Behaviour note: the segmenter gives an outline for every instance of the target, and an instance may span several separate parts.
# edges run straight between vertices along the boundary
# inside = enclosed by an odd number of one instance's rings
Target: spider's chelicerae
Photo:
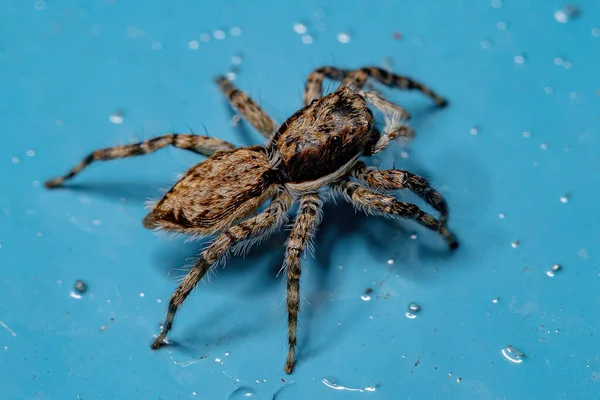
[[[423,84],[375,67],[347,70],[323,66],[309,74],[303,95],[304,107],[290,117],[279,127],[257,104],[225,78],[218,78],[217,83],[237,111],[269,140],[266,144],[240,148],[220,139],[199,135],[171,133],[139,143],[98,150],[88,155],[66,175],[46,182],[46,187],[55,188],[72,178],[92,162],[148,154],[170,145],[210,157],[192,167],[152,209],[143,220],[143,227],[195,236],[219,235],[201,254],[192,268],[171,297],[163,329],[151,346],[155,350],[162,346],[172,326],[177,310],[204,275],[231,251],[245,248],[270,234],[286,220],[287,211],[295,200],[300,202],[286,248],[288,333],[289,349],[284,368],[288,374],[294,370],[297,322],[300,302],[301,257],[320,222],[322,205],[319,189],[327,186],[366,213],[412,219],[427,228],[440,234],[452,250],[457,247],[457,241],[447,229],[448,207],[442,196],[431,187],[425,179],[404,170],[380,170],[369,168],[358,158],[379,153],[395,138],[412,136],[412,130],[399,122],[410,117],[408,113],[376,92],[363,90],[369,78],[394,88],[419,90],[431,98],[441,107],[447,102]],[[410,189],[441,214],[438,220],[415,205],[400,201],[382,193],[403,188]],[[386,123],[383,133],[376,128],[369,103],[384,115]],[[342,82],[334,92],[323,96],[322,83],[325,78]],[[268,204],[262,212],[256,212],[268,200]]]

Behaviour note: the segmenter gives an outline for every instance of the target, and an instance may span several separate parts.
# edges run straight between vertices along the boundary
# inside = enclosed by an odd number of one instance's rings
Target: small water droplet
[[[504,219],[505,218],[505,214],[504,213],[500,213],[499,215],[498,213],[498,216],[500,219]]]
[[[192,391],[192,395],[195,396],[198,394],[194,391],[193,393]]]
[[[417,303],[411,302],[410,304],[409,302],[408,309],[409,311],[414,313],[419,312],[421,308]]]
[[[230,29],[230,34],[233,36],[240,36],[242,32],[241,28],[236,26]]]
[[[592,29],[592,35],[595,37],[600,37],[600,28],[596,28]]]
[[[521,363],[523,362],[523,358],[525,358],[524,354],[516,349],[510,345],[509,345],[501,351],[504,357],[510,361],[514,363]]]
[[[497,25],[496,24],[498,30],[503,31],[507,29],[507,24],[504,22],[498,22]]]
[[[12,160],[12,163],[16,164],[20,162],[20,158],[15,156],[16,157],[12,157],[11,162]]]
[[[541,145],[540,143],[540,149],[545,150],[549,149],[548,148],[548,145],[546,143],[542,143]]]
[[[491,6],[494,8],[501,8],[502,6],[502,1],[500,0],[491,0]]]
[[[84,281],[80,280],[76,280],[74,287],[76,291],[82,294],[86,292],[88,288],[88,286]]]
[[[400,154],[401,158],[405,158],[405,159],[409,158],[409,154],[408,152],[403,150]]]
[[[228,398],[228,400],[254,400],[256,399],[255,392],[252,388],[248,387],[238,387]]]
[[[226,353],[225,351],[225,356],[229,356],[230,354],[230,353],[228,350]]]
[[[481,47],[484,49],[489,49],[491,46],[491,42],[488,40],[482,40],[480,43]]]
[[[364,301],[369,301],[371,300],[371,296],[364,294],[365,295],[361,295],[361,299]]]
[[[577,18],[581,13],[580,9],[573,5],[567,4],[561,9],[555,11],[554,16],[557,21],[561,23],[565,23],[572,19]]]
[[[524,131],[522,134],[523,137],[526,138],[530,138],[531,136],[531,132],[527,131]]]
[[[238,55],[234,56],[233,56],[231,60],[234,65],[240,65],[242,62],[242,57]]]
[[[140,297],[145,297],[145,293],[142,292],[140,293],[139,294]]]
[[[98,226],[102,223],[98,220],[93,220],[92,223],[93,225]]]
[[[341,391],[360,392],[375,392],[377,387],[373,386],[369,386],[362,388],[356,388],[346,387],[339,384],[335,382],[335,380],[331,378],[324,378],[323,380],[322,378],[322,383],[326,386],[332,389]]]
[[[26,153],[27,156],[31,157],[35,156],[35,151],[30,149],[31,150],[27,150]]]
[[[462,381],[462,378],[460,377],[456,379],[456,382],[459,383]]]
[[[313,42],[314,41],[312,36],[308,35],[303,35],[301,39],[303,44],[312,44]]]
[[[154,50],[158,51],[162,49],[162,43],[158,41],[154,41],[151,46],[153,50]]]
[[[342,32],[337,35],[337,40],[341,43],[345,44],[349,43],[351,39],[350,34]]]
[[[546,94],[552,94],[553,92],[553,88],[550,86],[546,86],[544,90]]]
[[[192,40],[188,42],[188,47],[193,50],[198,50],[199,48],[199,42],[196,40]]]
[[[210,41],[211,35],[207,33],[204,33],[200,35],[200,39],[202,42],[206,42]]]
[[[392,265],[394,262],[394,260],[392,259],[388,259],[387,262],[388,265]]]
[[[69,294],[69,296],[75,299],[79,299],[78,300],[82,298],[83,297],[79,294],[74,292],[75,291],[70,291]]]
[[[413,235],[412,233],[410,237],[412,240],[416,240],[417,238],[417,234],[413,233]]]
[[[228,80],[233,81],[235,80],[236,76],[235,72],[231,71],[227,73],[226,72],[226,76]]]
[[[8,346],[3,346],[4,351],[7,351],[8,350]]]
[[[301,34],[305,34],[307,31],[307,26],[302,23],[296,23],[293,25],[293,29],[296,33]]]
[[[492,301],[492,303],[497,304],[499,302],[499,298],[494,298]]]
[[[156,300],[157,303],[162,303],[162,299],[159,298],[157,299]]]
[[[114,123],[115,124],[122,124],[124,121],[123,112],[121,111],[117,111],[112,114],[111,114],[109,118],[110,122]]]
[[[222,30],[215,30],[213,33],[214,38],[218,40],[222,40],[224,39],[226,35],[224,31]]]
[[[525,58],[524,55],[516,55],[514,58],[514,62],[518,64],[523,64],[525,62]]]
[[[568,195],[564,195],[560,197],[560,201],[563,203],[568,203],[569,199],[569,196]]]
[[[43,235],[43,233],[41,232],[37,232],[36,235],[38,237],[42,237]]]
[[[554,64],[557,65],[562,66],[564,63],[564,59],[561,57],[555,57],[554,60]]]
[[[34,8],[39,11],[43,11],[44,10],[47,8],[47,5],[45,1],[41,0],[38,0],[34,2]]]
[[[473,126],[469,131],[470,134],[473,135],[477,135],[479,132],[479,127],[477,126]]]
[[[511,243],[511,247],[516,248],[518,247],[520,243],[519,240],[515,240],[515,241]]]
[[[572,99],[576,99],[578,95],[577,96],[577,92],[570,92],[569,97]]]

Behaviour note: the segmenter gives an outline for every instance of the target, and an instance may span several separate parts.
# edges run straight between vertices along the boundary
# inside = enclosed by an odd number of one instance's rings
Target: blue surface
[[[96,2],[86,7],[74,0],[58,2],[0,2],[1,135],[0,278],[0,398],[5,399],[273,399],[453,399],[600,398],[600,368],[598,337],[600,305],[599,157],[600,81],[600,2],[578,1],[582,14],[560,24],[553,14],[563,6],[557,1],[359,2],[350,8],[347,2],[220,2],[218,7],[197,2]],[[172,148],[143,158],[92,165],[66,190],[47,192],[40,183],[67,170],[91,150],[192,128],[245,146],[261,140],[248,126],[231,127],[231,114],[211,78],[230,70],[235,55],[243,57],[235,80],[280,122],[300,107],[305,76],[323,63],[347,67],[380,64],[423,81],[451,100],[449,108],[434,112],[429,101],[417,93],[385,92],[412,112],[418,136],[405,151],[397,145],[371,162],[389,168],[393,163],[429,178],[448,197],[452,226],[463,246],[451,256],[437,237],[408,222],[396,223],[363,217],[345,204],[328,204],[317,242],[316,259],[307,257],[304,270],[298,369],[289,377],[282,370],[286,349],[285,283],[274,275],[282,262],[283,233],[255,250],[244,260],[235,258],[208,283],[200,286],[184,305],[170,337],[180,345],[153,352],[148,348],[180,272],[167,273],[190,262],[200,245],[161,239],[141,227],[145,203],[200,158]],[[314,43],[306,45],[292,28],[297,22],[305,23]],[[69,295],[77,278],[90,285],[80,300]],[[501,354],[509,344],[526,356],[514,364]],[[414,320],[404,316],[411,301],[423,307]],[[123,109],[124,123],[114,125],[108,116]],[[563,266],[552,279],[546,273],[555,262]],[[350,43],[338,42],[340,32],[350,33]],[[366,288],[373,288],[370,301],[360,299]],[[222,41],[211,35],[219,28],[226,34]],[[233,27],[242,28],[239,36],[230,35]]]

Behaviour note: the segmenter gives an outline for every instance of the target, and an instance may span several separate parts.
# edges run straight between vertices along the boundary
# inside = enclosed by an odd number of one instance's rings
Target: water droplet
[[[524,354],[516,349],[510,345],[509,345],[501,351],[504,357],[510,361],[514,363],[521,363],[523,362],[523,358],[525,358]]]
[[[361,299],[364,301],[369,301],[371,300],[371,296],[367,295],[361,295]]]
[[[242,62],[242,57],[238,55],[234,56],[233,56],[231,60],[234,65],[240,65]]]
[[[336,383],[334,379],[329,378],[325,378],[321,380],[323,384],[328,387],[335,390],[355,392],[374,392],[376,391],[376,387],[372,386],[368,386],[363,388],[352,388],[343,386]]]
[[[408,309],[409,311],[415,313],[420,311],[421,307],[417,304],[413,302],[411,302],[410,304],[409,302]]]
[[[296,33],[301,34],[305,34],[307,31],[307,26],[301,23],[296,23],[293,25],[293,29]]]
[[[240,387],[235,390],[228,398],[228,400],[254,400],[256,399],[255,392],[252,388],[248,387]]]
[[[391,265],[395,262],[394,261],[393,259],[389,259],[387,262],[388,265]]]
[[[417,234],[413,233],[413,235],[412,233],[410,237],[412,240],[416,240],[417,238]]]
[[[403,150],[400,154],[401,158],[409,158],[409,154],[408,152]]]
[[[231,353],[227,351],[226,353],[225,351],[225,356],[229,356],[230,354]]]
[[[39,11],[42,11],[46,9],[47,5],[45,1],[41,0],[38,0],[34,2],[34,8]]]
[[[195,396],[198,394],[194,391],[193,393],[192,391],[192,395]]]
[[[504,219],[505,218],[505,214],[503,213],[501,213],[497,216],[501,219]]]
[[[12,157],[11,162],[12,160],[12,163],[16,164],[20,162],[20,158],[15,156],[16,157]]]
[[[546,143],[542,143],[541,145],[540,143],[540,149],[545,150],[549,149],[548,148],[548,145]]]
[[[30,149],[31,150],[27,150],[26,153],[27,156],[32,157],[35,155],[35,151]]]
[[[304,44],[312,44],[313,42],[313,37],[309,35],[303,35],[301,39]]]
[[[215,358],[215,362],[217,363],[221,363],[221,359],[217,358]]]
[[[470,129],[469,133],[472,135],[477,135],[479,131],[479,127],[478,126],[474,126]]]
[[[206,33],[204,33],[200,35],[200,39],[202,42],[206,42],[210,41],[210,34]]]
[[[502,1],[500,0],[491,0],[491,6],[494,8],[501,8],[502,6]]]
[[[75,291],[70,291],[69,294],[69,296],[75,299],[79,299],[78,300],[82,298],[83,297],[79,294],[74,292]]]
[[[572,19],[577,18],[581,13],[580,9],[573,5],[568,4],[561,9],[555,11],[554,16],[557,21],[561,23],[565,23]]]
[[[92,223],[93,225],[98,226],[102,223],[98,220],[93,220]]]
[[[568,203],[569,199],[568,195],[564,195],[560,197],[561,204],[562,203]]]
[[[554,277],[556,272],[558,272],[561,268],[562,267],[558,264],[553,264],[555,265],[552,265],[550,270],[546,272],[547,276],[552,277]]]
[[[511,243],[511,247],[516,248],[518,247],[520,243],[519,240],[515,240],[515,241]]]
[[[158,41],[156,41],[152,43],[151,48],[154,50],[158,51],[162,49],[162,43]]]
[[[590,258],[589,254],[586,248],[582,248],[578,250],[577,255],[581,257],[586,260]]]
[[[37,232],[36,235],[38,237],[42,237],[43,235],[43,233],[41,232]]]
[[[342,32],[337,35],[337,40],[341,43],[345,44],[350,42],[351,39],[350,34]]]
[[[222,30],[215,30],[213,33],[214,38],[218,40],[222,40],[224,39],[226,35],[224,31]]]
[[[74,287],[76,291],[82,294],[86,292],[88,288],[88,286],[84,281],[80,280],[76,280]]]
[[[577,96],[577,92],[571,92],[569,95],[570,98],[572,99],[576,99],[578,95]]]
[[[189,40],[188,46],[190,49],[195,50],[199,49],[199,42],[196,40],[191,40],[190,42]]]
[[[460,376],[459,378],[457,378],[456,382],[459,383],[463,380],[462,379]]]
[[[145,297],[145,293],[144,292],[140,292],[139,295],[141,297]]]
[[[480,43],[481,47],[484,49],[489,49],[491,46],[491,42],[488,40],[482,40]]]
[[[525,58],[524,55],[516,55],[514,58],[514,62],[518,64],[523,64],[525,62]]]
[[[498,30],[503,31],[507,29],[507,24],[504,22],[498,22],[497,25],[496,24]]]
[[[524,131],[522,134],[523,137],[525,138],[529,138],[531,137],[531,133],[528,131]]]
[[[494,298],[492,301],[492,303],[497,304],[499,302],[499,298]]]
[[[241,28],[236,26],[237,27],[232,27],[230,30],[230,34],[233,36],[240,36],[242,32]]]
[[[4,351],[7,351],[8,350],[8,346],[3,346]]]
[[[546,94],[552,94],[553,92],[553,88],[550,86],[546,86],[544,90]]]
[[[228,80],[233,81],[235,80],[236,76],[235,72],[229,71],[231,72],[226,73],[226,76]]]
[[[595,37],[600,37],[600,28],[596,28],[592,29],[592,35]]]
[[[156,299],[157,304],[158,303],[162,303],[162,299],[158,298],[160,299]]]
[[[564,59],[561,57],[555,57],[554,60],[554,64],[556,65],[560,65],[561,67],[564,63]]]
[[[124,120],[122,111],[115,111],[109,118],[110,122],[114,123],[115,124],[122,124]]]

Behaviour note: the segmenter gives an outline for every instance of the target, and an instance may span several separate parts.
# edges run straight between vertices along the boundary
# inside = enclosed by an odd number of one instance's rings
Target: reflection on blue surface
[[[577,2],[578,13],[548,1],[434,2],[280,2],[220,2],[218,7],[198,2],[97,2],[83,7],[78,1],[1,2],[0,15],[4,34],[0,39],[2,145],[0,149],[0,262],[2,266],[0,320],[0,399],[132,398],[137,399],[289,399],[432,399],[599,398],[600,364],[597,333],[600,328],[599,196],[600,3],[590,0]],[[207,132],[242,146],[259,142],[260,136],[243,123],[233,128],[229,109],[211,79],[228,71],[279,123],[300,107],[304,78],[313,68],[326,64],[347,67],[381,65],[425,82],[451,100],[450,107],[437,111],[419,93],[384,92],[412,112],[417,138],[406,148],[395,146],[370,162],[386,168],[396,165],[427,177],[444,193],[451,207],[450,225],[462,241],[460,250],[450,255],[438,237],[412,224],[365,217],[346,204],[327,203],[314,257],[305,259],[298,369],[289,377],[282,370],[286,349],[285,283],[275,276],[282,262],[285,231],[251,252],[245,259],[234,259],[192,295],[180,313],[171,338],[177,344],[153,353],[149,348],[176,280],[201,245],[160,239],[140,226],[146,198],[155,198],[199,157],[170,148],[149,156],[93,165],[67,189],[47,192],[39,182],[63,172],[91,150],[177,131]],[[405,317],[411,301],[421,306],[414,319]],[[82,295],[72,287],[78,278],[90,285]]]

